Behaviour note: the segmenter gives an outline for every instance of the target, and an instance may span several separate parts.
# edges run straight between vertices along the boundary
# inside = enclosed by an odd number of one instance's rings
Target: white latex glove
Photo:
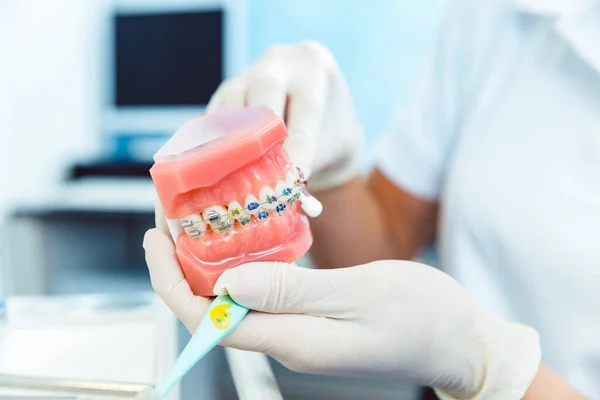
[[[538,334],[528,327],[504,322],[494,318],[476,306],[461,287],[447,275],[428,266],[406,261],[379,261],[358,267],[332,270],[311,270],[279,263],[260,263],[248,264],[225,272],[215,286],[215,294],[229,293],[237,302],[253,310],[233,333],[223,341],[224,346],[265,353],[273,357],[291,370],[308,373],[350,376],[376,376],[409,381],[436,388],[443,399],[521,399],[537,372],[541,357]],[[153,285],[158,293],[190,330],[194,330],[206,310],[209,300],[192,294],[177,262],[172,241],[165,233],[155,228],[147,233],[144,245]]]
[[[363,134],[354,111],[348,87],[333,56],[327,48],[317,42],[306,42],[295,45],[279,45],[271,47],[249,68],[240,75],[224,82],[210,100],[207,111],[251,106],[266,105],[285,120],[290,136],[283,145],[294,163],[300,167],[310,179],[309,188],[317,190],[329,188],[342,184],[356,175],[360,166]]]

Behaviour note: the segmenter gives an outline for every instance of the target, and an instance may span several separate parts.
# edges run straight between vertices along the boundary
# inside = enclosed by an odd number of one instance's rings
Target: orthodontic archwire
[[[182,225],[183,228],[190,228],[201,223],[210,224],[217,223],[217,230],[222,233],[226,232],[232,228],[234,224],[239,224],[243,226],[248,225],[251,221],[251,217],[248,215],[244,215],[238,220],[231,221],[227,219],[222,220],[229,217],[236,218],[243,212],[254,211],[263,205],[268,204],[272,204],[279,201],[279,199],[288,195],[282,195],[280,196],[269,196],[270,201],[262,202],[263,203],[255,202],[249,204],[256,206],[251,209],[245,208],[236,208],[227,214],[220,214],[215,211],[209,212],[209,218],[195,222],[187,220],[183,220]],[[270,214],[269,210],[262,208],[255,216],[260,220],[265,220]],[[275,210],[280,216],[285,211],[287,207],[286,203],[282,202],[276,206]],[[287,199],[287,204],[292,205],[295,203],[300,196],[300,192],[299,191]],[[198,229],[193,229],[188,232],[191,237],[197,237],[205,232]]]
[[[251,222],[251,215],[244,215],[238,220],[230,221],[228,217],[235,218],[241,215],[242,212],[251,212],[259,210],[255,216],[260,220],[264,220],[270,215],[269,211],[265,209],[260,209],[262,205],[278,203],[282,197],[289,197],[285,202],[280,202],[276,207],[274,211],[281,215],[287,209],[287,204],[292,205],[302,196],[303,188],[305,184],[304,175],[298,167],[299,178],[294,180],[294,188],[285,187],[279,196],[273,196],[267,195],[267,200],[263,202],[250,202],[247,207],[241,208],[233,208],[226,214],[220,214],[213,210],[209,214],[209,218],[197,221],[192,221],[185,219],[181,219],[181,225],[184,229],[193,227],[201,223],[208,224],[212,224],[217,223],[217,230],[227,236],[232,228],[234,224],[247,225]],[[190,237],[197,238],[206,232],[197,228],[192,229],[187,232]]]

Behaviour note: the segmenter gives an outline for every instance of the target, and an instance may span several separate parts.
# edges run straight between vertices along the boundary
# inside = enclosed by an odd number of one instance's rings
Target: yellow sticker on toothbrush
[[[223,299],[224,304],[219,305],[212,308],[209,313],[210,318],[214,326],[218,329],[225,329],[229,326],[230,322],[230,313],[226,310],[231,307],[232,303],[228,299]]]

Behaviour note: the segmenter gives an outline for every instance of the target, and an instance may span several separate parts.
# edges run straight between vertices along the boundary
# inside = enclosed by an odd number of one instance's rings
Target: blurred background
[[[305,0],[301,1],[247,0],[0,0],[0,219],[3,234],[0,238],[0,279],[5,295],[33,295],[111,292],[151,291],[141,247],[143,232],[153,225],[154,191],[148,173],[153,153],[184,121],[203,112],[207,100],[222,80],[239,72],[272,44],[315,39],[331,48],[350,84],[357,111],[366,131],[368,148],[388,126],[395,111],[407,104],[415,78],[433,42],[443,6],[443,0]],[[286,399],[314,399],[415,398],[415,388],[409,385],[300,376],[274,366]],[[183,383],[183,398],[235,399],[230,376],[216,372],[227,369],[221,350],[216,349],[210,369],[200,366]],[[181,328],[181,342],[185,342],[187,333]]]

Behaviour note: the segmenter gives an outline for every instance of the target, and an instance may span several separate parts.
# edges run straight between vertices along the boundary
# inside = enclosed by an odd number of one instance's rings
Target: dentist
[[[209,110],[265,104],[286,119],[290,137],[284,144],[291,158],[308,174],[310,191],[324,204],[323,215],[311,221],[315,240],[310,254],[321,271],[270,263],[249,264],[224,273],[215,287],[215,293],[229,292],[235,300],[255,310],[223,344],[269,354],[294,371],[352,376],[374,375],[413,381],[434,388],[442,399],[577,399],[600,396],[600,253],[596,252],[600,222],[600,5],[596,0],[458,0],[449,10],[433,57],[420,82],[410,109],[382,138],[374,157],[376,168],[367,178],[359,176],[362,136],[347,85],[330,51],[314,42],[272,47],[241,75],[223,83],[210,101]],[[144,246],[154,288],[191,331],[195,329],[210,300],[193,296],[183,277],[159,211],[156,229],[147,232]],[[435,239],[442,272],[410,260]]]

